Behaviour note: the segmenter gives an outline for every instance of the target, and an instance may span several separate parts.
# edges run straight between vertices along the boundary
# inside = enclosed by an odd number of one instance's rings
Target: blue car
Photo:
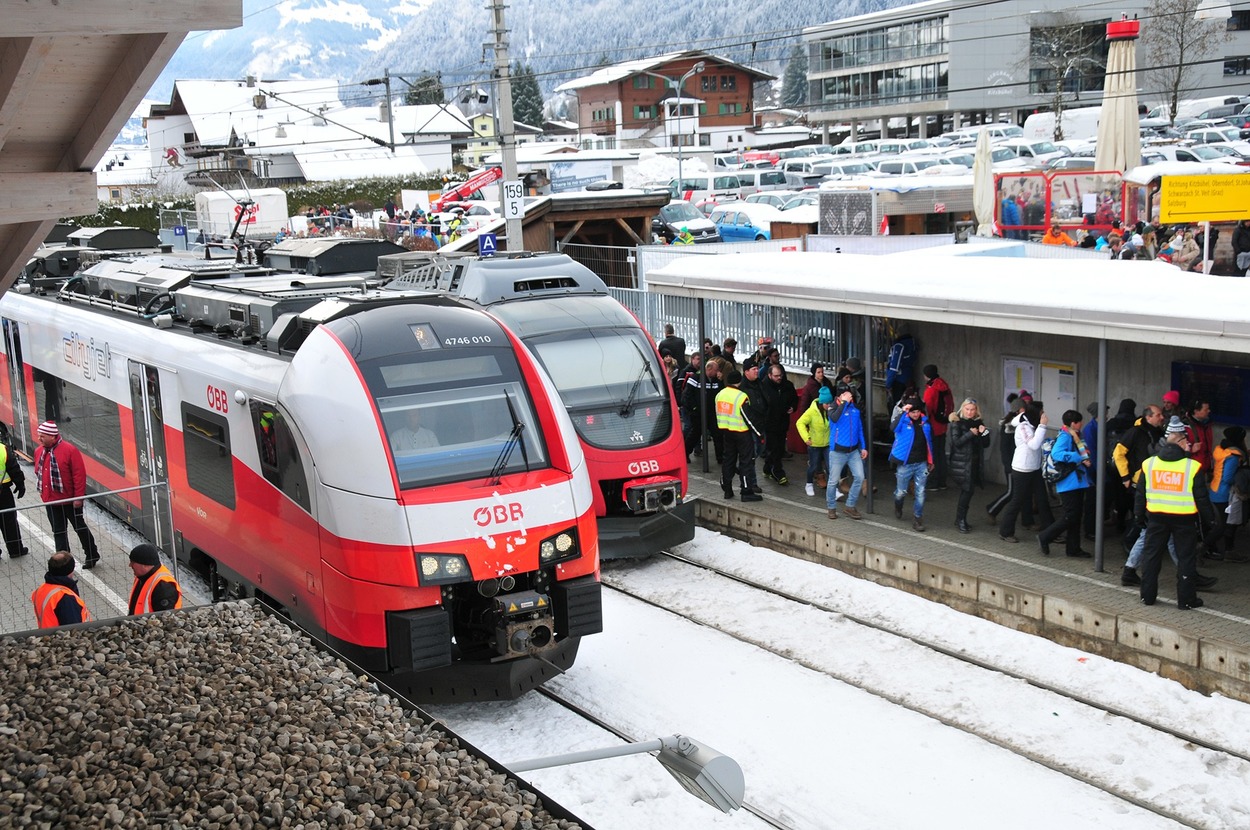
[[[770,231],[767,225],[755,219],[745,211],[731,206],[724,206],[715,210],[710,217],[717,227],[723,240],[729,242],[767,240],[771,238]]]

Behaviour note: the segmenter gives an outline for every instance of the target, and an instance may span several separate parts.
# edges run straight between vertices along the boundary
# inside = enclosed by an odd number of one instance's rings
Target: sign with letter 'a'
[[[479,234],[478,239],[479,255],[484,257],[493,256],[497,253],[497,238],[496,234],[485,233]]]

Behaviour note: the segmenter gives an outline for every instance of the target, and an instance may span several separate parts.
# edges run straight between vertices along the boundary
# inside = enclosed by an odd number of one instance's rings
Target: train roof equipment
[[[328,275],[367,272],[371,275],[376,272],[378,259],[382,256],[403,253],[404,247],[388,240],[350,237],[328,237],[324,238],[288,238],[264,251],[263,260],[267,266],[281,270],[316,275]]]

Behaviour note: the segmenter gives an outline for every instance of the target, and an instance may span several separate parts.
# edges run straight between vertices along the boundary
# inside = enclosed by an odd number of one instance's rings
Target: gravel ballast
[[[578,824],[551,816],[535,794],[460,745],[455,737],[384,695],[338,660],[317,650],[305,637],[250,604],[234,603],[148,616],[99,627],[60,631],[45,637],[0,637],[0,826],[62,828],[403,828],[579,830]]]

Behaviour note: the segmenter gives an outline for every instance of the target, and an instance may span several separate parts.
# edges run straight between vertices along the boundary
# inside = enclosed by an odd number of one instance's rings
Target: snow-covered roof
[[[150,155],[148,147],[124,146],[114,146],[109,149],[94,169],[97,186],[115,186],[145,184],[151,184],[155,179],[151,165]]]
[[[1124,174],[1124,180],[1132,184],[1144,185],[1161,176],[1226,175],[1244,174],[1250,171],[1248,167],[1218,163],[1207,164],[1203,163],[1167,161],[1133,168]]]
[[[420,174],[430,172],[422,158],[418,147],[409,145],[397,145],[393,154],[389,149],[375,146],[362,146],[351,149],[337,149],[329,150],[315,146],[304,149],[296,149],[293,154],[305,178],[309,181],[325,181]]]
[[[324,105],[339,107],[337,81],[326,80],[262,81],[251,87],[244,81],[194,80],[175,81],[174,99],[180,101],[195,129],[199,142],[206,146],[222,146],[228,143],[232,132],[238,134],[258,132],[258,124],[276,124],[284,118],[291,120],[308,116],[291,105],[315,110]],[[264,95],[265,109],[255,108],[256,95]],[[167,107],[153,107],[153,116],[160,116]],[[280,100],[270,97],[269,93],[279,96]]]
[[[772,80],[775,76],[757,68],[735,62],[726,58],[696,50],[687,50],[604,66],[587,76],[566,82],[556,87],[556,92],[572,91],[583,88],[616,82],[676,60],[694,58],[711,61],[723,66],[734,67],[756,75],[761,79]]]

